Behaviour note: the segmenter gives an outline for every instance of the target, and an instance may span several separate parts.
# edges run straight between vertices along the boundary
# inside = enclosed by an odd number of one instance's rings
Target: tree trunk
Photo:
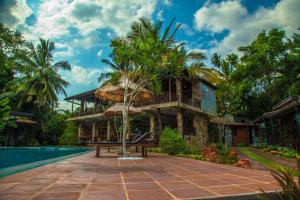
[[[128,115],[127,109],[128,93],[128,79],[126,75],[125,85],[124,96],[124,98],[122,111],[123,121],[123,132],[122,139],[123,155],[125,157],[127,157],[126,144],[126,135],[127,131]]]

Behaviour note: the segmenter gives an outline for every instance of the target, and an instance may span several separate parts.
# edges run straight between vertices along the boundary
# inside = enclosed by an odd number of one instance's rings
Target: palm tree
[[[183,48],[185,47],[180,47],[177,51],[176,57],[174,65],[178,65],[182,67],[182,71],[187,70],[188,73],[191,78],[198,79],[203,79],[207,80],[207,81],[215,84],[219,83],[220,79],[221,79],[221,75],[218,71],[213,68],[206,67],[203,61],[206,57],[202,52],[193,50],[193,51],[188,52]]]
[[[41,114],[45,106],[55,106],[58,100],[57,95],[61,93],[66,95],[65,88],[70,84],[62,78],[58,73],[59,70],[71,70],[70,64],[66,61],[60,61],[53,64],[53,52],[55,48],[54,42],[40,38],[39,43],[36,48],[31,42],[28,46],[29,53],[24,55],[20,55],[21,61],[20,65],[25,69],[25,71],[21,80],[21,84],[17,88],[16,92],[16,96],[18,100],[18,108],[26,104],[34,104]]]

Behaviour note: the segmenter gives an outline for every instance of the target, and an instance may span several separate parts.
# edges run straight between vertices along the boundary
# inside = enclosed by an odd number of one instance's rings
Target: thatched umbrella
[[[110,82],[108,83],[96,90],[95,94],[98,98],[102,98],[115,102],[123,102],[124,97],[125,83],[125,78],[121,77],[118,83],[115,85]],[[133,101],[138,102],[146,102],[152,99],[153,97],[152,92],[144,88],[143,87],[136,97],[133,100]],[[136,88],[137,88],[137,85],[133,82],[130,81],[129,86],[129,92],[130,92]]]
[[[104,115],[107,116],[118,116],[122,115],[122,111],[123,103],[116,103],[116,104],[110,107],[104,111]],[[129,115],[137,115],[142,113],[143,112],[139,109],[135,107],[131,106],[130,105],[128,112],[129,110]]]

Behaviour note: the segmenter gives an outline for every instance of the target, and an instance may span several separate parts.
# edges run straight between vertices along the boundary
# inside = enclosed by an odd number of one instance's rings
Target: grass
[[[294,176],[298,176],[299,174],[298,172],[293,169],[283,165],[277,163],[272,160],[270,160],[251,151],[251,149],[246,147],[243,147],[239,148],[239,150],[241,153],[245,155],[251,159],[256,161],[264,166],[269,169],[273,169],[275,170],[277,166],[281,167],[289,172]]]

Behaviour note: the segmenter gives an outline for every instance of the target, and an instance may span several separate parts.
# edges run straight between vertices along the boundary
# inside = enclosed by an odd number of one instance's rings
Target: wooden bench
[[[155,142],[154,141],[150,139],[150,134],[148,133],[146,133],[144,134],[135,140],[130,142],[126,142],[126,147],[142,147],[142,156],[147,156],[147,148],[155,146]],[[111,148],[118,147],[122,147],[122,142],[116,142],[105,141],[101,142],[93,142],[87,145],[90,146],[95,146],[96,148],[96,157],[100,157],[100,148],[103,147]]]

